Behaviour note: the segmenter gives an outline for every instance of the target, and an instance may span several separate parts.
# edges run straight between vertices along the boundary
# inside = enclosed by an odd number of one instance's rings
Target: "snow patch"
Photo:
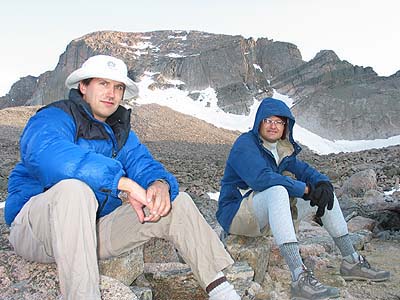
[[[207,195],[211,198],[209,199],[214,200],[218,201],[220,193],[218,192],[208,192]]]
[[[169,53],[165,55],[168,57],[175,58],[182,58],[186,56],[184,56],[179,54],[173,53]]]
[[[259,72],[263,72],[262,68],[257,64],[253,64],[253,66],[255,69],[261,71]]]

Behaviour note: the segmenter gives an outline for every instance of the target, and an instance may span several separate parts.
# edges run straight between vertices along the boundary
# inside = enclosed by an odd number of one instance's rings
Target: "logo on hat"
[[[111,69],[116,69],[116,64],[112,61],[108,61],[107,64],[107,66]]]

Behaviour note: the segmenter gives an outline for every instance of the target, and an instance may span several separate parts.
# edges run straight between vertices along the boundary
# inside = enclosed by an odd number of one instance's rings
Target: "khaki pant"
[[[240,207],[233,219],[231,225],[229,229],[229,233],[239,235],[243,235],[251,237],[261,236],[264,235],[260,227],[257,219],[254,212],[253,205],[253,201],[254,191],[250,195],[242,200]]]
[[[96,212],[98,204],[92,191],[86,184],[77,180],[71,179],[62,181],[43,193],[31,198],[25,205],[12,223],[10,234],[10,241],[17,253],[26,259],[39,262],[56,262],[59,276],[61,292],[65,299],[100,299],[99,282],[99,274],[97,260],[119,255],[143,244],[153,237],[161,238],[171,241],[191,268],[203,289],[214,279],[217,273],[233,263],[217,236],[199,212],[189,195],[181,192],[172,203],[172,208],[169,214],[155,223],[140,223],[135,212],[129,204],[124,204],[108,215],[103,217],[96,222]]]

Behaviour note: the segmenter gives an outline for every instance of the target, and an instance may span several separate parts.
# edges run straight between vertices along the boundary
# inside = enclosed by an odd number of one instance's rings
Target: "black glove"
[[[310,200],[310,206],[318,206],[316,214],[317,217],[321,217],[324,215],[325,209],[332,210],[334,202],[334,190],[332,185],[330,182],[322,181],[317,183],[314,189],[311,188],[311,191],[307,194],[305,194],[303,198],[306,200]]]

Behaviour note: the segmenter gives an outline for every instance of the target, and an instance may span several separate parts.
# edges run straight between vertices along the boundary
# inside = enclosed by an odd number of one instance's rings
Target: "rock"
[[[151,276],[153,284],[157,285],[168,286],[167,294],[179,292],[182,287],[182,284],[185,283],[185,294],[202,295],[206,295],[200,287],[188,265],[181,263],[145,263],[145,273],[147,276]],[[250,288],[253,284],[254,271],[247,262],[243,261],[241,262],[236,262],[225,270],[224,271],[228,280],[233,284],[240,295],[244,296],[248,294]],[[207,299],[204,296],[200,299]],[[169,300],[173,298],[165,298]]]
[[[178,276],[185,277],[192,276],[192,272],[190,268],[187,264],[178,262],[172,262],[168,263],[145,263],[144,266],[144,270],[145,274],[150,274],[153,278],[158,279],[164,279],[173,276]]]
[[[361,216],[357,216],[353,218],[348,222],[348,226],[349,232],[356,232],[362,230],[366,230],[373,231],[373,230],[377,223],[377,221],[372,219],[366,218]]]
[[[358,172],[352,175],[349,179],[344,182],[342,187],[337,194],[338,194],[338,198],[339,197],[344,194],[348,196],[363,197],[366,191],[371,190],[377,189],[377,182],[375,170],[369,169],[364,171]]]
[[[55,264],[44,264],[26,261],[11,251],[0,251],[0,292],[2,300],[18,300],[22,299],[29,300],[50,300],[59,299],[60,295],[58,276]],[[103,300],[137,300],[135,294],[125,285],[115,279],[105,276],[101,276],[100,283],[100,288]]]
[[[180,260],[176,250],[173,245],[172,242],[161,239],[153,238],[144,245],[144,263],[158,263],[179,262]]]
[[[138,300],[138,298],[135,294],[130,288],[119,281],[113,278],[106,276],[102,275],[100,279],[100,283],[101,299],[104,300]]]
[[[286,265],[282,267],[276,266],[272,266],[268,268],[268,272],[266,278],[267,278],[271,281],[265,282],[264,280],[263,284],[264,288],[268,290],[269,289],[265,287],[268,286],[272,289],[278,289],[279,291],[279,285],[283,283],[287,284],[287,283],[291,281],[291,277],[290,272],[287,266],[288,265]]]
[[[143,251],[143,245],[132,250],[117,257],[111,258],[104,260],[99,260],[99,269],[101,274],[111,277],[119,281],[128,286],[132,284],[132,283],[139,275],[143,273],[144,268]]]
[[[319,135],[332,140],[355,140],[386,138],[398,134],[400,118],[396,112],[400,107],[398,100],[400,92],[400,81],[398,77],[379,77],[373,69],[369,67],[354,66],[349,62],[342,60],[331,50],[322,50],[310,61],[291,69],[287,69],[272,79],[272,87],[282,94],[290,96],[296,100],[293,112],[296,117],[297,124]],[[382,107],[396,108],[391,110],[381,111]]]
[[[321,226],[315,222],[311,221],[302,220],[300,223],[298,231],[298,236],[300,240],[304,240],[309,239],[321,237],[329,237],[329,235],[327,231]]]
[[[3,300],[16,300],[23,299],[32,300],[36,299],[47,300],[52,300],[57,298],[60,294],[57,273],[55,264],[43,264],[26,261],[11,251],[0,251],[0,293]]]
[[[375,190],[368,190],[362,199],[362,202],[358,203],[360,206],[369,211],[379,212],[380,211],[387,211],[400,212],[400,199],[396,197],[393,197],[389,195],[385,195]]]
[[[11,86],[11,88],[8,94],[0,98],[0,109],[7,107],[22,106],[26,104],[32,96],[37,87],[38,83],[38,78],[33,76],[27,76],[22,78]]]
[[[254,281],[262,284],[268,265],[270,251],[272,243],[272,238],[268,237],[260,237],[252,238],[243,236],[233,235],[229,235],[226,241],[226,246],[228,251],[231,255],[235,261],[245,261],[251,266],[254,271]]]
[[[143,287],[131,286],[130,288],[131,290],[136,296],[138,300],[152,300],[153,298],[153,294],[151,289],[147,287]]]
[[[343,202],[352,207],[346,207],[346,218],[350,219],[355,216],[360,216],[371,219],[376,221],[375,227],[379,227],[385,230],[400,230],[400,199],[394,195],[387,195],[375,190],[367,190],[363,197],[353,197]]]
[[[245,261],[238,261],[231,266],[226,269],[225,272],[227,278],[234,286],[236,290],[243,300],[248,299],[252,299],[255,295],[255,291],[250,289],[252,288],[255,289],[257,285],[257,291],[261,293],[262,289],[261,286],[257,283],[253,281],[254,275],[255,274],[253,268]]]
[[[252,282],[249,288],[248,287],[248,292],[249,296],[255,299],[265,299],[266,293],[260,284],[256,282]]]
[[[160,300],[183,299],[203,300],[207,299],[207,295],[194,277],[192,272],[188,265],[181,263],[145,263],[144,271],[146,276],[151,283],[151,287],[154,292],[153,295],[154,299]]]
[[[247,282],[245,281],[250,282],[252,281],[255,274],[254,269],[250,266],[248,262],[244,261],[237,261],[231,266],[226,269],[225,273],[228,280],[233,282],[238,281]]]
[[[349,234],[353,245],[356,250],[361,250],[365,248],[365,244],[369,243],[372,239],[373,235],[372,232],[371,232],[367,230],[361,230],[357,232]]]

